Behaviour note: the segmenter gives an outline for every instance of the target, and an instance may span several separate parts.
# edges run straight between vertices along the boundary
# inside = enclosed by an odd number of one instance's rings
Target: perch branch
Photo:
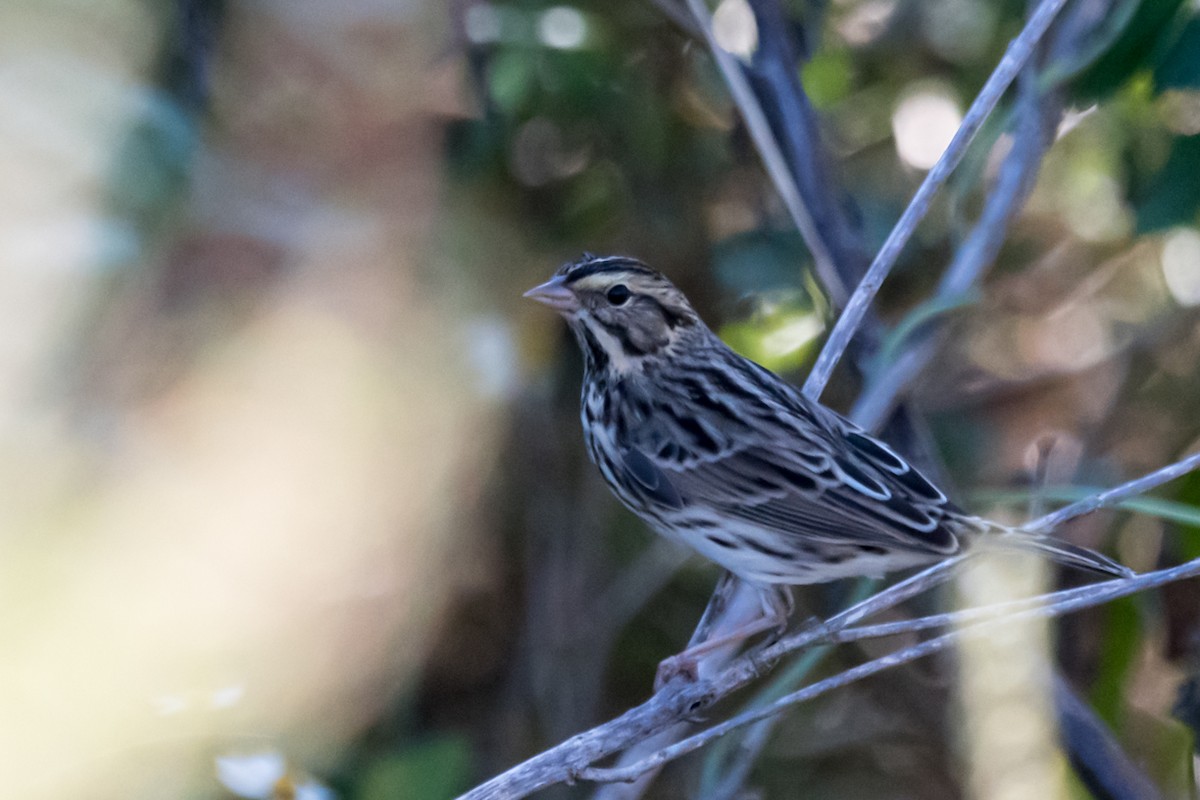
[[[1001,617],[988,619],[880,657],[804,687],[764,707],[738,715],[659,751],[637,763],[618,768],[586,768],[577,772],[575,777],[596,781],[629,781],[648,770],[693,751],[732,730],[780,712],[791,706],[891,668],[945,649],[964,633],[985,630],[998,624],[1038,617],[1051,618],[1161,586],[1178,580],[1200,576],[1200,558],[1175,567],[1143,574],[1136,577],[1117,579],[1088,587],[1091,591],[1083,594],[1075,590],[1051,593],[1034,598],[1040,605]],[[981,614],[992,609],[968,609]]]
[[[821,624],[808,627],[755,654],[742,656],[710,679],[691,683],[673,680],[644,703],[603,724],[576,735],[514,767],[463,795],[463,800],[516,800],[551,785],[607,775],[591,765],[686,720],[759,676],[765,662],[834,636],[875,614],[944,581],[965,556],[959,556],[937,564],[874,595]],[[633,776],[700,746],[723,733],[853,681],[946,648],[955,634],[947,634],[858,666],[842,674],[804,687],[771,705],[737,717],[676,744],[634,764],[623,766],[621,776]],[[1052,605],[1021,610],[1012,616],[1043,614],[1055,616],[1200,574],[1200,559],[1174,568],[1047,595]],[[1200,453],[1033,521],[1031,529],[1041,531],[1154,488],[1200,466]]]

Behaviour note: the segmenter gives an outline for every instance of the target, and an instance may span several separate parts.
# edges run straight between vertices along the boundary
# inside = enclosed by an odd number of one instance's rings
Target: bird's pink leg
[[[791,593],[784,587],[770,587],[760,590],[762,605],[761,614],[737,625],[732,629],[693,644],[683,651],[660,662],[656,673],[655,684],[656,691],[675,677],[682,677],[689,681],[699,680],[699,658],[721,648],[738,643],[758,634],[773,629],[781,633],[785,627],[793,607]]]

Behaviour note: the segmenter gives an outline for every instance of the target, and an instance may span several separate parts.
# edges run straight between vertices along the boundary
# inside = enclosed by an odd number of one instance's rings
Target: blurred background
[[[9,0],[0,7],[0,790],[10,798],[445,798],[649,696],[656,662],[684,645],[718,575],[657,540],[612,499],[582,451],[577,402],[581,362],[559,319],[519,295],[582,250],[635,254],[670,275],[733,347],[799,382],[842,300],[821,281],[751,143],[710,53],[682,4],[628,0],[344,0]],[[824,400],[845,412],[897,361],[929,318],[942,324],[929,364],[899,390],[908,422],[895,444],[957,487],[963,505],[1012,519],[1088,486],[1109,486],[1177,459],[1200,435],[1200,21],[1194,1],[1073,2],[1079,33],[1039,77],[1058,102],[1042,167],[978,289],[927,302],[997,183],[999,166],[1013,146],[1014,103],[1002,104],[883,288],[874,345],[838,373]],[[861,256],[875,251],[1026,16],[1016,0],[792,0],[769,4],[815,112],[828,195]],[[891,672],[799,708],[778,725],[740,797],[953,797],[965,794],[949,658]],[[1061,669],[1167,797],[1192,796],[1194,735],[1200,724],[1200,587],[1193,580],[1072,617],[1055,626]],[[1074,524],[1066,534],[1143,570],[1200,556],[1200,529],[1164,516],[1105,511]],[[646,797],[710,797],[717,756],[704,750],[670,767]],[[743,0],[711,5],[726,47],[753,53],[757,35]],[[844,586],[803,596],[804,614],[844,605]],[[1160,497],[1200,505],[1200,478],[1169,484]],[[816,669],[824,674],[863,658],[849,647]],[[589,796],[590,786],[544,793],[546,797]]]

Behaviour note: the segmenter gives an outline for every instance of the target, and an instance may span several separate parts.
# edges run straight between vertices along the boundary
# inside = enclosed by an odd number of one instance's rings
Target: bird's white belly
[[[850,577],[882,577],[889,572],[931,562],[931,554],[894,550],[884,553],[865,552],[854,544],[813,541],[801,543],[772,543],[772,532],[750,524],[731,522],[718,529],[697,529],[678,526],[669,531],[659,530],[670,538],[680,541],[741,578],[752,583],[795,585],[822,583]],[[768,553],[754,547],[752,543],[763,543],[777,554]]]

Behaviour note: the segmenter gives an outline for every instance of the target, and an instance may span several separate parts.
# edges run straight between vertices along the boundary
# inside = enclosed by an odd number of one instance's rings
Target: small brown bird
[[[942,559],[960,551],[971,539],[988,534],[1005,546],[1035,550],[1060,563],[1115,576],[1130,576],[1129,570],[1099,554],[1056,539],[1002,526],[965,513],[890,447],[831,410],[809,400],[778,376],[729,349],[699,318],[685,297],[667,278],[633,258],[587,256],[562,266],[550,280],[525,294],[561,313],[577,339],[585,358],[581,416],[588,453],[617,497],[657,532],[689,546],[760,590],[766,622],[758,630],[781,623],[790,608],[783,587],[855,576],[873,576]]]

